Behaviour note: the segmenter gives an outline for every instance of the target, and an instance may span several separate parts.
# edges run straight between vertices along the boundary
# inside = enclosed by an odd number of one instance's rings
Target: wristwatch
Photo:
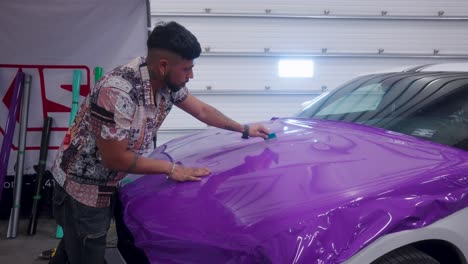
[[[242,138],[244,139],[248,139],[249,137],[249,125],[245,125],[243,126],[244,130],[243,128]]]

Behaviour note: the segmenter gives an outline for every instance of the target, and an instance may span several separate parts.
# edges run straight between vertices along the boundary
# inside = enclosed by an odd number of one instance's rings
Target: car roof
[[[443,63],[441,64],[430,64],[423,67],[417,70],[418,71],[422,72],[435,71],[440,71],[459,72],[468,72],[468,63]]]
[[[363,73],[358,75],[357,77],[371,74],[375,74],[405,72],[464,72],[468,73],[468,62],[462,62],[458,63],[439,63],[419,65],[409,65],[375,71]]]

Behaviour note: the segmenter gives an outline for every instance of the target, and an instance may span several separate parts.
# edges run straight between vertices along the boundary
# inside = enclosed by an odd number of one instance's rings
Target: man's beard
[[[170,74],[166,75],[164,80],[166,84],[170,91],[176,93],[174,92],[178,92],[181,88],[185,86],[185,84],[179,85],[177,85],[171,82],[170,79],[170,75],[168,75]]]

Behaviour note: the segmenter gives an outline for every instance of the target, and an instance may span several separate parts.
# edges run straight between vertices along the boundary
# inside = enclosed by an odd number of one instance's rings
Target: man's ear
[[[161,59],[159,62],[158,66],[159,74],[164,77],[165,75],[168,71],[168,65],[169,63],[167,59]]]

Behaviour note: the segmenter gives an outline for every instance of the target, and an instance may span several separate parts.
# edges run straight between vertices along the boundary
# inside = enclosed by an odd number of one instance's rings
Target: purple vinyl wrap
[[[13,92],[9,109],[8,117],[6,123],[5,128],[5,132],[2,143],[0,154],[0,198],[1,200],[3,187],[8,168],[9,160],[15,129],[16,124],[16,120],[20,106],[22,91],[23,87],[22,87],[24,80],[25,74],[21,70],[16,74]]]
[[[424,227],[461,209],[468,206],[468,152],[390,131],[349,123],[308,119],[277,119],[264,123],[278,138],[268,140],[259,138],[241,139],[240,133],[212,129],[172,141],[154,151],[151,158],[173,160],[185,166],[209,167],[213,173],[199,182],[178,183],[166,179],[165,175],[128,176],[119,194],[124,206],[124,221],[134,237],[136,246],[142,249],[152,263],[341,263],[379,237],[389,233]]]

